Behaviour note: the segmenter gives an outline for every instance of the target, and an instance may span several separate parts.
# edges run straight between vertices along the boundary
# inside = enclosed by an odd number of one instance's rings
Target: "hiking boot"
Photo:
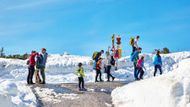
[[[87,89],[86,88],[82,88],[82,91],[87,91]]]
[[[39,84],[46,84],[44,81]]]
[[[114,81],[115,77],[114,78],[113,76],[112,81]]]
[[[102,80],[100,80],[100,82],[105,82]]]

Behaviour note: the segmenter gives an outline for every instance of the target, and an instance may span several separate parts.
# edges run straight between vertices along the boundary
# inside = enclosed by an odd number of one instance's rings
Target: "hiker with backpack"
[[[104,54],[104,50],[99,51],[101,52],[94,52],[92,58],[94,62],[93,65],[93,69],[97,70],[96,69],[96,65],[98,61],[102,54]]]
[[[134,76],[137,81],[138,79],[138,72],[136,64],[137,66],[137,62],[139,58],[139,54],[141,53],[142,49],[143,48],[138,47],[140,48],[136,48],[138,49],[133,53],[132,53],[130,58],[133,63],[134,67]]]
[[[102,66],[102,60],[103,60],[100,56],[96,64],[96,73],[95,82],[99,82],[103,82],[102,77],[101,78],[102,74],[101,72]],[[101,81],[98,81],[98,76],[100,80]]]
[[[34,84],[33,81],[33,76],[35,71],[35,67],[36,61],[35,63],[35,58],[37,54],[36,51],[32,51],[30,57],[29,55],[29,60],[27,62],[28,66],[28,70],[29,72],[27,78],[27,84]]]
[[[139,48],[138,43],[138,42],[140,38],[140,36],[136,36],[135,38],[133,37],[130,38],[130,44],[132,47],[132,53],[134,53],[136,49],[138,49]]]
[[[153,58],[153,62],[155,70],[154,72],[154,76],[156,76],[157,71],[159,68],[160,74],[161,76],[162,74],[162,59],[160,53],[160,52],[161,51],[157,50],[156,54]]]
[[[144,72],[143,67],[146,71],[146,68],[144,66],[144,56],[140,56],[142,57],[137,61],[137,65],[136,65],[138,73],[137,71],[137,80],[143,79]],[[140,78],[139,76],[140,73]]]
[[[112,77],[112,81],[114,81],[115,77],[114,78],[111,74],[111,67],[115,65],[115,61],[112,54],[111,56],[108,50],[106,53],[106,55],[105,64],[107,76],[107,80],[108,78],[107,82],[110,82],[110,77]]]
[[[78,76],[78,80],[79,84],[78,82],[79,91],[86,91],[86,89],[84,87],[84,75],[85,77],[83,66],[82,68],[82,63],[79,63],[78,66],[78,70],[77,68],[76,75]]]

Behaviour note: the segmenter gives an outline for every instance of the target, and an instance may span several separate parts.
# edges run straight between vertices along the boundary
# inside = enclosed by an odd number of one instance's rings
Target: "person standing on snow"
[[[137,61],[137,72],[138,70],[137,75],[137,79],[140,80],[138,79],[143,79],[144,72],[143,67],[145,70],[144,63],[144,56],[140,56],[142,57]],[[140,77],[138,77],[138,76],[140,72]]]
[[[44,48],[42,48],[40,55],[40,57],[41,55],[43,60],[42,61],[42,65],[40,66],[42,66],[40,70],[40,73],[42,77],[42,81],[41,84],[45,84],[46,82],[45,73],[45,69],[48,55],[49,54],[45,51],[48,51]]]
[[[133,37],[130,38],[130,44],[132,47],[132,53],[133,53],[139,48],[138,43],[139,38],[140,40],[140,36],[136,36],[135,38]]]
[[[153,58],[153,62],[155,70],[154,72],[154,76],[156,76],[157,71],[159,68],[160,74],[161,76],[162,74],[162,59],[160,55],[160,51],[158,49],[156,53],[156,54]]]
[[[137,62],[139,58],[139,54],[141,53],[142,49],[143,48],[138,47],[140,48],[136,48],[138,49],[133,53],[132,53],[130,58],[134,65],[134,76],[137,81],[138,79],[138,72],[136,64],[137,66]]]
[[[35,63],[36,65],[35,60],[35,56],[37,55],[36,51],[32,51],[28,61],[27,64],[28,62],[28,70],[29,72],[27,78],[27,84],[34,84],[33,81],[33,77],[35,70]]]
[[[96,73],[95,82],[99,82],[97,79],[99,75],[100,82],[104,82],[103,81],[101,77],[102,75],[101,71],[102,65],[102,60],[104,59],[100,58],[99,58],[96,65]]]
[[[138,42],[140,38],[140,36],[136,36],[136,38],[134,39],[133,52],[135,52],[135,50],[139,48],[138,43]]]
[[[113,57],[113,55],[112,57],[108,51],[106,53],[105,65],[106,67],[107,78],[108,80],[106,81],[110,82],[110,77],[112,77],[112,81],[116,78],[111,75],[111,70],[112,64],[114,66],[115,65],[115,61]]]
[[[84,87],[84,75],[85,77],[83,66],[82,68],[82,63],[79,63],[78,66],[80,68],[77,69],[76,74],[78,77],[78,81],[79,81],[78,85],[79,87],[79,91],[86,91],[86,89]],[[82,83],[82,88],[81,86]]]

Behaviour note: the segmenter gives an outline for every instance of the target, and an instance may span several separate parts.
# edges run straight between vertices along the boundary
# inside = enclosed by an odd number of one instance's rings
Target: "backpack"
[[[136,38],[132,37],[130,39],[130,45],[133,46],[135,41],[135,39]]]
[[[113,56],[111,56],[111,61],[110,62],[113,67],[115,64],[115,60]]]
[[[98,52],[94,52],[92,58],[94,61],[96,59]]]
[[[28,59],[26,63],[28,66],[30,63],[30,61]]]

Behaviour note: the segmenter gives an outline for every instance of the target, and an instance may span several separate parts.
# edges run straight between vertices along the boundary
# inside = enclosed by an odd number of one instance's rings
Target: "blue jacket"
[[[130,55],[132,56],[130,57],[132,62],[136,63],[139,57],[139,53],[140,52],[136,51]]]
[[[153,64],[156,65],[162,65],[162,60],[161,56],[155,55],[153,58]]]
[[[45,67],[46,65],[48,54],[49,53],[45,53],[43,54],[42,52],[41,54],[43,57],[42,66]]]

